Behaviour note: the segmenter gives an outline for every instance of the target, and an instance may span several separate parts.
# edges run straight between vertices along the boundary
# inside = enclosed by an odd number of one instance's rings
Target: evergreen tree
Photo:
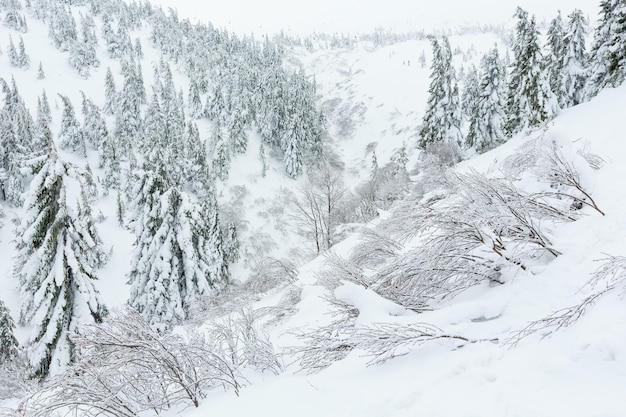
[[[15,324],[8,309],[1,299],[0,302],[0,366],[7,361],[11,360],[17,355],[19,346],[14,334]]]
[[[551,91],[554,93],[560,106],[564,106],[565,96],[563,84],[563,68],[565,51],[563,22],[560,11],[558,14],[551,22],[547,34],[547,48],[545,67],[548,74],[548,80]]]
[[[21,68],[28,68],[30,64],[30,58],[28,54],[26,53],[23,39],[20,35],[20,41],[18,47],[18,55],[17,60],[18,58],[17,66]]]
[[[106,123],[101,114],[99,107],[94,104],[92,100],[88,98],[81,92],[83,99],[82,103],[83,125],[83,130],[85,141],[96,149],[101,149],[103,141],[108,134]]]
[[[588,23],[581,10],[575,9],[569,16],[566,33],[564,39],[563,77],[564,107],[570,107],[581,103],[583,99],[584,89],[587,78],[588,60],[585,43],[588,30]]]
[[[465,84],[461,99],[461,106],[464,115],[469,119],[474,112],[478,102],[480,91],[478,71],[473,64],[465,77]]]
[[[212,170],[219,179],[223,181],[227,179],[230,168],[231,158],[231,152],[228,139],[219,123],[216,123],[214,127],[213,134],[211,140],[211,146],[213,150],[212,155]]]
[[[599,3],[601,8],[599,22],[595,32],[590,54],[590,76],[586,91],[586,97],[593,97],[602,89],[608,87],[616,87],[622,84],[626,78],[626,0],[603,0]]]
[[[33,325],[27,347],[27,355],[36,378],[42,378],[60,371],[74,360],[75,350],[71,337],[80,324],[100,322],[107,312],[94,285],[95,272],[104,262],[106,257],[102,249],[102,244],[97,234],[87,201],[81,201],[74,208],[67,200],[67,184],[76,171],[74,167],[61,161],[55,151],[50,147],[45,162],[33,180],[25,205],[26,213],[16,234],[17,255],[14,274],[19,278],[22,305],[19,323]]]
[[[505,110],[506,73],[504,65],[499,56],[498,49],[495,47],[481,59],[479,97],[470,119],[470,124],[466,142],[466,147],[474,147],[479,154],[494,148],[505,140],[505,135],[503,130],[506,118]]]
[[[15,205],[21,205],[25,174],[22,169],[26,158],[32,149],[36,130],[35,124],[18,91],[15,81],[13,79],[10,87],[1,77],[0,82],[5,99],[4,105],[0,112],[0,198]]]
[[[459,106],[459,97],[454,68],[452,64],[452,56],[448,39],[444,36],[441,40],[431,39],[433,50],[433,62],[431,66],[431,80],[429,90],[429,97],[426,111],[420,132],[419,147],[425,150],[429,144],[438,143],[443,143],[457,150],[461,140]]]
[[[507,120],[505,126],[506,133],[510,135],[517,133],[528,127],[535,127],[555,116],[558,110],[558,105],[555,95],[551,90],[545,72],[542,67],[542,58],[538,41],[539,35],[534,22],[534,18],[529,21],[527,12],[518,7],[515,15],[518,19],[515,43],[513,48],[514,60],[512,64],[507,101]]]
[[[44,89],[41,96],[38,100],[37,117],[46,119],[48,123],[52,123],[52,116],[51,111],[45,90]]]
[[[62,149],[69,149],[75,152],[78,151],[84,156],[86,156],[86,150],[84,134],[76,118],[74,108],[68,97],[58,94],[63,103],[63,113],[59,138]]]
[[[142,122],[140,107],[142,94],[138,87],[136,69],[133,63],[129,63],[123,66],[124,85],[119,95],[115,121],[115,134],[117,142],[123,152],[128,153],[132,149],[133,145],[140,141]]]
[[[45,74],[42,65],[41,61],[39,64],[37,75],[37,79],[40,80],[45,79]]]
[[[9,60],[10,65],[14,67],[20,67],[20,58],[18,53],[15,47],[12,37],[9,35],[9,44],[7,48],[7,53]]]
[[[188,97],[189,109],[191,117],[195,119],[201,117],[202,113],[202,104],[200,96],[200,91],[198,86],[196,82],[192,79],[190,84]]]
[[[129,304],[143,315],[160,332],[186,319],[191,305],[198,296],[207,295],[224,287],[229,282],[228,269],[224,262],[221,230],[219,226],[219,215],[213,194],[209,193],[199,205],[177,187],[172,185],[164,169],[163,151],[154,151],[144,166],[144,170],[134,188],[132,223],[137,237],[130,275],[131,293]]]
[[[99,167],[104,169],[104,177],[102,181],[105,190],[105,194],[108,194],[108,191],[112,189],[120,189],[120,174],[121,170],[119,150],[114,136],[109,134],[105,129],[103,134],[99,149]]]
[[[118,96],[116,90],[115,81],[112,73],[110,67],[107,67],[107,70],[105,78],[105,99],[103,109],[104,114],[109,115],[114,115],[116,111],[118,104]]]

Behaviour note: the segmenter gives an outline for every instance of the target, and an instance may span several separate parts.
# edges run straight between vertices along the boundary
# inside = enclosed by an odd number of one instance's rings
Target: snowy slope
[[[626,104],[626,85],[618,89],[606,91],[590,102],[565,111],[551,123],[542,138],[576,150],[587,147],[608,161],[602,169],[581,177],[606,215],[585,208],[583,218],[553,231],[554,243],[564,255],[545,265],[537,265],[531,273],[520,271],[511,275],[506,285],[494,287],[478,286],[443,304],[434,311],[417,314],[405,310],[354,284],[347,283],[333,291],[336,297],[358,309],[357,326],[375,323],[431,323],[453,334],[484,341],[459,347],[454,341],[438,341],[410,349],[408,355],[393,359],[382,365],[367,366],[370,358],[358,349],[320,373],[309,375],[300,371],[297,360],[287,368],[286,374],[255,381],[237,397],[229,393],[212,396],[197,410],[189,411],[190,416],[213,414],[286,416],[295,414],[307,416],[412,416],[417,415],[440,416],[621,416],[624,408],[623,388],[626,384],[626,335],[623,331],[626,315],[623,299],[616,293],[605,296],[574,325],[542,339],[542,332],[530,336],[512,347],[504,342],[529,322],[540,319],[557,310],[578,304],[592,290],[585,284],[606,254],[619,255],[626,253],[626,219],[623,214],[626,194],[620,180],[626,177],[626,166],[622,161],[626,153],[623,143],[616,139],[626,126],[622,110]],[[314,278],[324,259],[319,259],[302,268],[297,284],[304,289],[297,313],[287,321],[271,330],[273,340],[279,348],[299,344],[292,334],[320,327],[329,320],[329,304],[320,297],[329,292]],[[535,139],[541,133],[515,138],[502,147],[463,164],[459,170],[473,168],[483,173],[498,174],[505,159],[521,146]],[[355,241],[349,239],[336,247],[335,251],[346,257]]]
[[[535,14],[539,22],[551,19],[559,9],[565,12],[578,7],[594,19],[597,12],[597,2],[592,0],[550,1],[531,0],[507,1],[482,0],[469,2],[461,0],[448,0],[439,2],[396,0],[382,2],[374,0],[357,1],[351,0],[334,1],[330,0],[315,1],[311,0],[296,3],[284,0],[240,0],[225,2],[219,4],[209,3],[200,5],[192,1],[158,0],[153,4],[159,4],[166,8],[170,7],[179,11],[179,15],[203,22],[211,21],[216,26],[225,28],[241,35],[253,33],[257,35],[277,33],[281,31],[294,36],[304,36],[314,33],[342,33],[347,34],[370,33],[379,28],[399,32],[422,30],[440,30],[462,26],[485,25],[497,25],[509,23],[515,7],[519,5]]]
[[[555,229],[551,237],[563,255],[546,265],[537,265],[531,273],[519,272],[510,275],[505,286],[480,285],[438,306],[436,310],[417,315],[349,282],[334,290],[334,296],[360,309],[356,324],[428,322],[456,335],[485,341],[459,347],[454,341],[438,341],[412,349],[384,364],[368,366],[370,358],[358,349],[320,373],[309,375],[300,371],[297,358],[289,353],[284,358],[286,372],[280,376],[252,374],[240,395],[215,391],[196,409],[186,409],[182,414],[189,417],[210,414],[280,416],[296,414],[306,416],[501,416],[620,416],[624,414],[623,388],[626,384],[626,336],[623,331],[626,315],[623,300],[613,293],[600,300],[578,323],[543,340],[537,333],[511,348],[502,342],[526,324],[581,301],[590,290],[584,286],[601,259],[609,255],[626,255],[626,218],[623,214],[626,192],[620,181],[626,177],[626,148],[620,138],[626,128],[623,112],[626,101],[626,87],[604,92],[594,100],[566,111],[549,124],[543,138],[556,141],[572,152],[587,146],[608,162],[598,172],[586,171],[583,179],[606,216],[585,208],[583,218]],[[319,50],[311,54],[299,49],[289,53],[317,80],[321,104],[329,108],[333,146],[347,166],[347,185],[354,187],[369,175],[372,142],[381,165],[405,142],[415,161],[414,136],[425,107],[430,43],[416,40],[378,48],[359,43],[355,49]],[[515,5],[491,2],[428,5],[426,12],[418,2],[376,3],[317,3],[303,19],[300,6],[254,3],[253,22],[242,20],[241,2],[230,2],[211,12],[210,20],[242,33],[261,28],[261,32],[285,28],[297,34],[315,31],[370,31],[379,26],[406,29],[438,27],[444,23],[509,23]],[[284,197],[302,182],[287,179],[276,160],[265,179],[260,176],[261,165],[257,157],[259,138],[253,135],[247,153],[234,159],[229,183],[220,185],[220,202],[240,211],[248,224],[244,237],[249,256],[287,255],[312,249],[287,228]],[[45,26],[33,22],[24,39],[33,63],[28,71],[12,69],[4,59],[0,60],[0,77],[14,77],[31,110],[44,87],[53,104],[57,92],[69,95],[77,107],[81,89],[102,104],[105,67],[116,65],[100,50],[101,66],[85,81],[68,66],[67,57],[48,44]],[[323,326],[332,320],[330,304],[321,297],[331,293],[316,280],[325,260],[321,257],[301,266],[295,286],[303,291],[294,316],[266,328],[278,352],[302,343],[294,334]],[[106,248],[113,247],[113,259],[101,273],[100,289],[108,306],[124,303],[128,290],[125,284],[133,236],[116,225],[114,195],[100,201],[98,208],[107,219],[98,226]],[[0,243],[0,296],[16,314],[19,306],[12,275],[12,216],[19,216],[19,210],[6,208]],[[475,169],[492,176],[500,175],[505,159],[542,132],[516,137],[502,147],[460,165],[459,170]],[[495,34],[452,36],[452,48],[477,51],[467,61],[455,54],[456,65],[476,64],[482,52],[501,40]],[[548,20],[559,6],[564,12],[578,6],[595,16],[597,1],[560,2],[529,1],[521,5]],[[160,59],[144,32],[132,32],[132,36],[141,36],[146,58],[143,67],[147,84],[151,78],[151,63]],[[253,306],[259,308],[278,304],[285,290],[266,295]],[[182,15],[204,19],[195,4],[175,2]],[[347,257],[358,237],[352,235],[333,250]],[[238,280],[247,277],[248,267],[243,260],[233,272]],[[47,80],[36,81],[36,66],[42,60]],[[0,26],[0,41],[4,49],[9,30]],[[537,185],[527,176],[522,186],[532,190]],[[53,116],[57,127],[61,111],[53,105]],[[186,89],[186,79],[177,75],[176,84]],[[351,19],[356,9],[369,19]],[[423,51],[428,62],[425,68],[418,63]],[[341,130],[347,118],[353,128]],[[209,125],[203,125],[202,135],[208,135]],[[88,155],[93,165],[95,153]]]

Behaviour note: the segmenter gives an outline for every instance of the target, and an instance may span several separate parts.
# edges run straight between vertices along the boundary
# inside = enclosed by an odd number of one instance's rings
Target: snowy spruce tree
[[[0,198],[15,205],[21,205],[24,186],[24,163],[32,148],[36,129],[35,124],[19,93],[14,79],[9,86],[4,79],[0,78],[0,85],[4,94],[4,105],[0,111]]]
[[[420,131],[418,144],[420,148],[426,149],[433,145],[449,147],[453,154],[458,155],[458,149],[461,142],[459,93],[454,68],[452,64],[452,55],[448,39],[445,36],[440,39],[432,38],[431,42],[433,49],[433,61],[431,67],[431,77],[427,107]]]
[[[576,105],[582,102],[584,97],[584,90],[588,74],[588,58],[585,44],[588,31],[588,24],[586,19],[581,10],[575,9],[569,16],[564,41],[563,74],[563,81],[564,107],[570,107]]]
[[[515,15],[517,19],[515,43],[513,47],[514,59],[511,65],[511,71],[509,83],[507,102],[507,118],[505,129],[507,134],[512,135],[519,132],[528,127],[536,127],[554,117],[558,111],[558,102],[550,87],[549,81],[542,65],[543,60],[539,44],[539,34],[533,18],[529,20],[527,12],[518,7]]]
[[[77,168],[60,160],[55,150],[51,146],[39,171],[33,180],[25,204],[26,212],[17,230],[16,239],[17,253],[15,265],[15,274],[19,281],[21,301],[20,324],[31,324],[32,328],[26,348],[33,376],[41,379],[61,371],[75,359],[75,347],[70,338],[81,324],[100,322],[107,312],[94,285],[97,270],[107,260],[84,194],[76,204],[72,204],[68,191],[68,181],[77,180]]]
[[[115,81],[112,73],[110,67],[107,67],[107,70],[105,78],[105,99],[103,109],[104,114],[109,115],[114,115],[116,111],[118,103],[118,96],[116,90]]]
[[[76,118],[75,111],[70,99],[66,96],[59,94],[59,96],[63,103],[63,112],[59,137],[60,144],[63,149],[68,149],[74,152],[80,152],[84,157],[86,154],[86,148],[84,134]]]
[[[15,324],[13,318],[12,318],[8,309],[2,300],[0,300],[0,366],[7,361],[11,360],[17,355],[19,346],[14,334]]]
[[[626,0],[602,0],[600,4],[601,10],[590,53],[590,75],[586,90],[586,97],[590,98],[598,94],[601,89],[608,87],[616,87],[622,84],[626,78]]]
[[[224,288],[229,283],[228,266],[224,261],[222,237],[217,206],[213,193],[209,193],[198,203],[171,180],[164,163],[166,149],[156,149],[151,153],[133,190],[134,199],[131,206],[132,225],[137,236],[129,280],[131,285],[130,306],[142,313],[157,330],[164,331],[187,319],[191,305],[197,297],[211,294]]]
[[[555,95],[560,106],[564,105],[563,69],[565,48],[564,45],[564,33],[563,22],[560,11],[558,14],[550,23],[547,33],[547,40],[545,60],[545,68],[548,74],[548,80],[551,90]]]
[[[487,152],[505,141],[504,125],[506,120],[505,110],[506,106],[506,71],[503,63],[499,56],[499,50],[495,47],[482,58],[480,68],[480,78],[478,90],[478,99],[470,116],[470,123],[466,141],[466,147],[472,147],[479,153]]]
[[[38,80],[42,80],[46,78],[45,73],[43,69],[42,63],[40,61],[37,73],[37,78]]]

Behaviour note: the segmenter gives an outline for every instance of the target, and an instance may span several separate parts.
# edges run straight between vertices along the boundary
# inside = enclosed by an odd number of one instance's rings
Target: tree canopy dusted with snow
[[[228,266],[224,260],[222,236],[217,205],[213,192],[207,192],[200,202],[196,201],[179,187],[164,166],[167,150],[157,148],[150,156],[133,190],[134,199],[131,208],[132,225],[137,236],[129,280],[131,286],[130,305],[144,316],[158,330],[163,331],[185,320],[188,316],[190,306],[198,296],[209,295],[224,288],[229,282]]]
[[[440,39],[432,38],[431,42],[433,49],[433,62],[431,66],[431,78],[427,108],[419,134],[419,146],[425,150],[429,144],[441,143],[457,149],[461,142],[460,121],[460,112],[459,95],[455,72],[452,62],[452,56],[448,39],[445,36]]]
[[[565,46],[564,43],[564,34],[563,21],[560,10],[558,14],[550,23],[547,33],[547,40],[545,60],[545,67],[548,74],[548,80],[551,90],[555,95],[559,104],[562,106],[564,101],[563,72]]]
[[[511,66],[507,104],[507,121],[505,127],[506,132],[511,135],[519,132],[528,127],[534,127],[554,117],[558,110],[558,102],[550,87],[549,81],[542,65],[543,59],[539,44],[539,34],[535,24],[534,17],[529,20],[527,12],[519,7],[514,15],[518,20],[516,28],[515,42],[513,48],[514,59]]]
[[[21,204],[24,187],[24,176],[22,169],[26,158],[32,148],[36,129],[31,115],[18,91],[15,80],[11,81],[11,87],[4,79],[0,78],[0,85],[4,94],[4,104],[0,111],[0,198],[15,205]]]
[[[498,49],[495,47],[481,59],[480,72],[480,82],[477,101],[470,116],[470,125],[465,145],[475,148],[478,153],[483,153],[501,144],[505,139],[504,126],[506,119],[505,109],[506,105],[506,71],[499,55]]]
[[[585,44],[588,31],[588,24],[587,20],[580,9],[576,9],[569,15],[564,40],[563,73],[563,83],[564,103],[565,107],[570,107],[578,104],[582,102],[584,98],[584,90],[588,75],[588,58]]]
[[[0,365],[16,356],[18,351],[18,343],[14,335],[15,324],[13,318],[12,318],[8,309],[2,300],[0,300]]]
[[[59,141],[63,149],[69,149],[74,152],[79,152],[84,156],[86,156],[86,146],[83,132],[76,118],[74,107],[68,97],[60,94],[58,94],[63,104],[63,112],[61,124],[61,129],[59,135]]]
[[[88,202],[84,196],[74,206],[69,199],[67,182],[79,180],[77,168],[61,160],[54,149],[50,149],[42,157],[43,165],[33,180],[25,203],[26,213],[17,230],[16,239],[17,254],[15,265],[15,274],[19,281],[21,301],[20,323],[33,325],[27,344],[27,355],[35,377],[42,378],[60,371],[74,360],[75,349],[70,338],[80,324],[100,322],[107,312],[94,285],[96,270],[102,266],[106,260],[100,239],[96,232]]]
[[[626,78],[626,0],[602,0],[600,4],[600,13],[599,22],[594,34],[594,38],[590,54],[590,76],[586,91],[587,98],[595,96],[605,87],[616,87],[622,84]]]

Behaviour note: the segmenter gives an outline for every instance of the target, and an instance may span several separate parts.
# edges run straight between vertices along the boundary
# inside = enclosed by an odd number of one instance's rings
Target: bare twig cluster
[[[260,371],[268,371],[277,375],[282,372],[283,367],[274,351],[274,347],[267,336],[260,330],[257,321],[257,311],[246,309],[240,309],[237,313],[231,314],[211,323],[208,329],[207,339],[211,340],[212,351],[220,353],[220,357],[224,358],[233,369],[239,369],[245,367],[255,368]]]
[[[321,371],[336,362],[343,359],[355,348],[356,344],[353,335],[355,331],[355,321],[359,314],[359,310],[354,306],[331,295],[324,299],[330,303],[331,308],[329,314],[336,319],[328,325],[305,332],[298,332],[297,337],[304,341],[302,345],[289,348],[286,353],[295,356],[301,368],[308,373],[313,373]]]
[[[622,298],[626,293],[626,257],[620,256],[610,256],[601,260],[603,263],[592,275],[585,287],[591,289],[592,292],[576,305],[560,309],[541,319],[531,322],[522,329],[516,332],[507,340],[507,344],[514,346],[518,344],[521,340],[535,333],[541,333],[542,337],[546,337],[559,330],[569,327],[577,321],[601,298],[606,294],[617,290],[621,292]]]
[[[528,262],[546,254],[554,258],[561,254],[552,244],[546,225],[577,220],[577,214],[562,202],[552,200],[541,194],[524,193],[507,180],[488,178],[472,170],[466,174],[449,175],[448,187],[456,192],[441,192],[425,196],[420,203],[412,202],[412,207],[402,207],[402,214],[382,223],[375,233],[370,233],[356,250],[352,259],[362,263],[382,252],[388,254],[387,262],[366,281],[376,292],[409,308],[420,310],[431,300],[452,295],[484,280],[501,284],[501,272],[506,266],[525,271],[529,270]],[[414,248],[404,252],[400,243],[409,239],[418,239]]]
[[[383,363],[396,357],[406,355],[414,348],[425,343],[436,341],[449,341],[453,343],[458,347],[462,346],[468,343],[476,343],[484,340],[474,340],[460,335],[450,334],[431,324],[425,323],[399,324],[397,323],[379,323],[368,326],[358,327],[354,336],[357,342],[358,348],[364,350],[367,356],[372,358],[369,362],[370,365]],[[492,342],[497,342],[497,340],[492,340]]]
[[[558,197],[566,197],[571,199],[575,204],[589,206],[604,216],[605,214],[600,208],[589,192],[583,184],[579,171],[573,163],[565,157],[561,151],[555,146],[545,148],[544,158],[547,163],[547,167],[540,174],[542,178],[551,183],[559,186],[557,191],[547,194],[552,194]],[[603,163],[603,159],[593,154],[587,153],[582,156],[591,168],[597,167],[601,167]]]
[[[234,367],[200,335],[192,333],[187,340],[178,335],[156,333],[139,314],[127,311],[101,325],[86,327],[74,341],[82,353],[80,360],[64,374],[54,378],[28,399],[23,408],[26,415],[36,417],[55,415],[70,415],[132,417],[143,411],[151,411],[155,414],[179,404],[189,404],[197,407],[209,390],[220,387],[238,392],[240,385]]]

